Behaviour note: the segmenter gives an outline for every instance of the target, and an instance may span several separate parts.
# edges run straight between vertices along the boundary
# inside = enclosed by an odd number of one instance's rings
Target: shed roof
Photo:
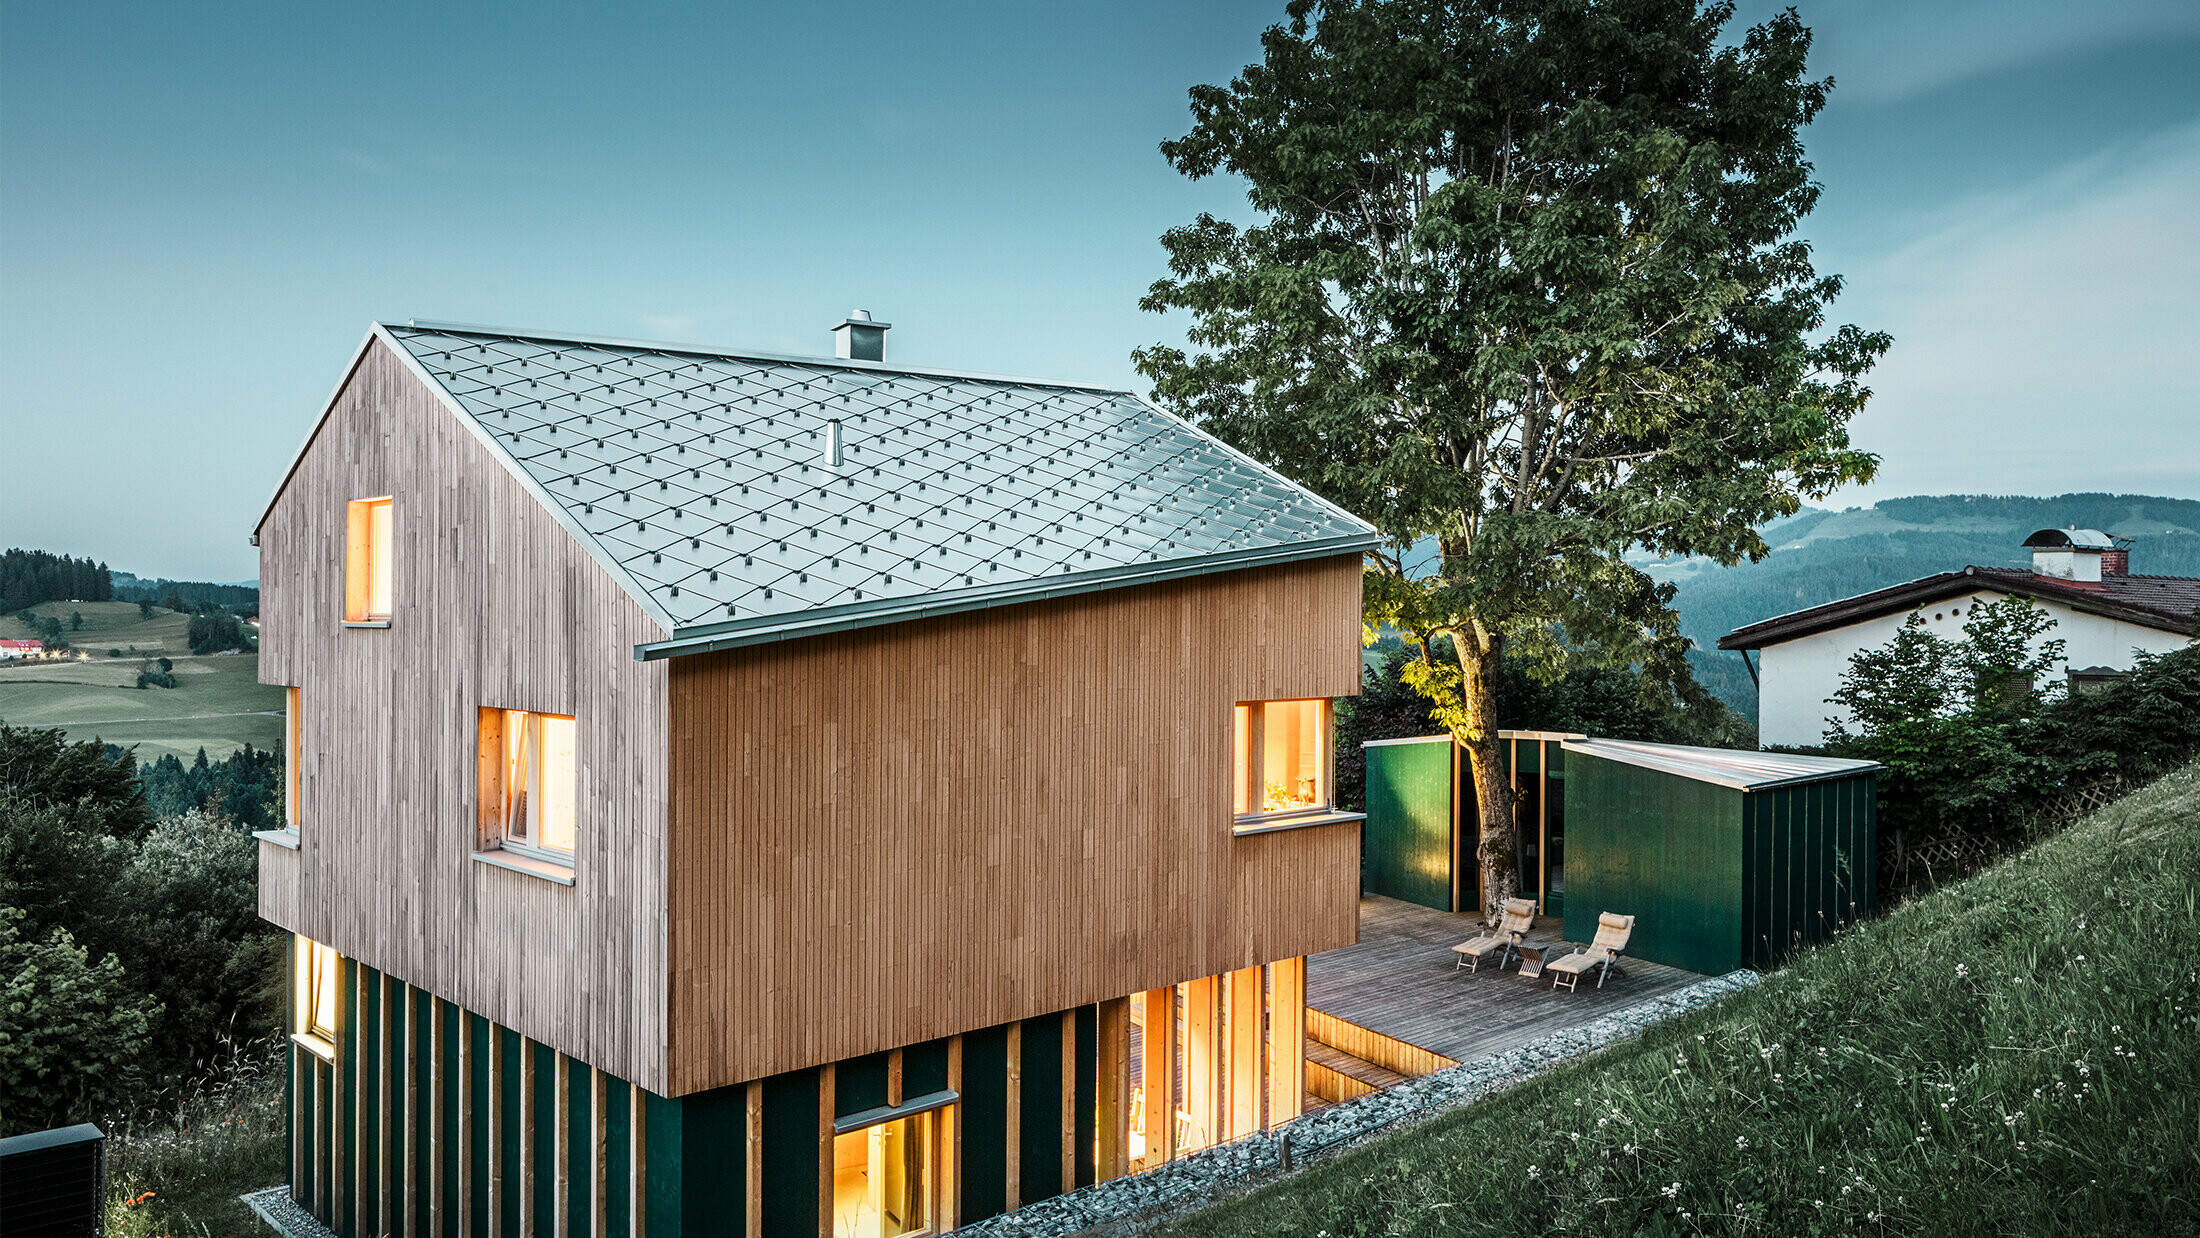
[[[1371,526],[1131,393],[1063,382],[927,370],[896,365],[417,322],[374,329],[515,470],[671,638],[636,650],[644,658],[716,649],[1224,570],[1364,551],[1380,541]]]
[[[1885,768],[1877,762],[1782,753],[1734,750],[1603,739],[1565,741],[1563,749],[1744,791],[1750,791],[1844,777]]]

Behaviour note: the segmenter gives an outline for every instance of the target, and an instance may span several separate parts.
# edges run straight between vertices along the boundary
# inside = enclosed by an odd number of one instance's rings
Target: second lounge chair
[[[1591,968],[1602,967],[1597,984],[1599,989],[1630,940],[1635,916],[1605,912],[1599,916],[1599,927],[1593,942],[1589,947],[1551,962],[1547,967],[1553,974],[1553,990],[1563,981],[1570,992],[1574,991],[1582,974]]]

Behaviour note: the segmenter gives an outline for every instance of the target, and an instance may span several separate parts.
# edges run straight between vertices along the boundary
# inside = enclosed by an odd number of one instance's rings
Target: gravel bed
[[[1163,1221],[1280,1179],[1408,1120],[1424,1120],[1504,1090],[1571,1059],[1599,1050],[1655,1023],[1681,1015],[1758,982],[1758,973],[1742,969],[1622,1009],[1495,1056],[1471,1060],[1390,1089],[1326,1107],[1294,1121],[1276,1135],[1263,1133],[1201,1151],[1161,1167],[1039,1202],[954,1231],[977,1238],[1058,1238],[1078,1234],[1129,1235],[1145,1231]],[[1279,1134],[1287,1138],[1291,1167],[1282,1169]]]
[[[290,1198],[290,1189],[286,1184],[239,1196],[240,1200],[279,1234],[287,1238],[336,1238],[333,1232]]]

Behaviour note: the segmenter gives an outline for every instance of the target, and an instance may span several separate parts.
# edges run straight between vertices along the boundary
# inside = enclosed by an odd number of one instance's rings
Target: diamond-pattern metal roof
[[[674,639],[639,652],[663,656],[1268,562],[1352,552],[1376,544],[1375,531],[1345,512],[1130,393],[1041,381],[921,371],[879,363],[759,355],[411,323],[382,328],[483,435],[514,462]],[[836,422],[840,463],[829,457]]]

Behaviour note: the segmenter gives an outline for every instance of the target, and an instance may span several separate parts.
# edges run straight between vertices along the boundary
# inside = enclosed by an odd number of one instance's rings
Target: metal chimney
[[[892,324],[874,321],[868,309],[855,309],[847,319],[833,328],[836,344],[836,357],[877,362],[883,360],[883,335]]]

